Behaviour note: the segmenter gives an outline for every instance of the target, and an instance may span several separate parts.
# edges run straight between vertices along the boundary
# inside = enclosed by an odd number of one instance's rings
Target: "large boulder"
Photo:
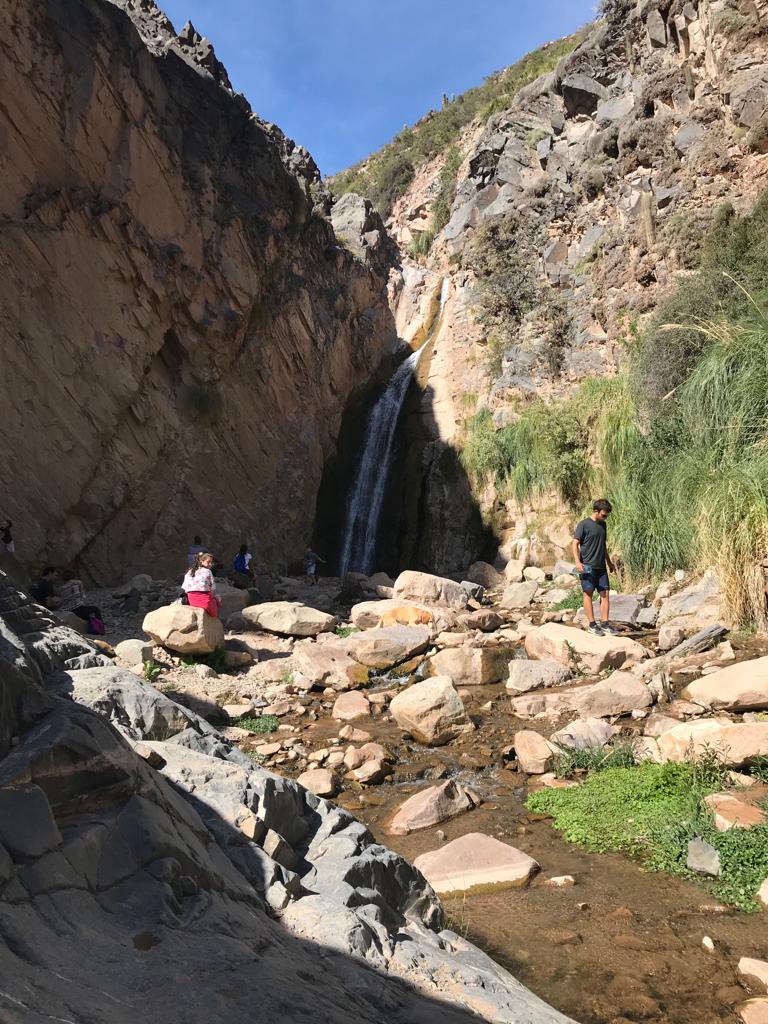
[[[393,626],[385,628],[375,629],[352,635],[345,640],[346,648],[351,657],[364,666],[375,669],[386,669],[426,651],[431,641],[431,632],[423,627],[413,626]]]
[[[586,631],[556,623],[547,623],[528,632],[525,639],[525,648],[530,658],[557,661],[565,665],[571,665],[576,661],[585,671],[596,674],[607,668],[620,668],[636,664],[649,655],[648,650],[635,641],[617,636],[596,636]]]
[[[691,682],[681,692],[680,697],[709,708],[737,711],[768,709],[768,656],[732,665]]]
[[[516,694],[522,694],[543,687],[559,686],[568,681],[572,674],[570,667],[554,660],[535,661],[523,658],[515,658],[509,662],[509,674],[505,689]]]
[[[431,656],[427,661],[426,668],[429,675],[450,677],[456,686],[486,685],[499,682],[507,675],[511,649],[505,646],[491,647],[477,647],[464,646],[444,649]]]
[[[497,891],[524,885],[539,868],[538,863],[526,854],[492,837],[479,833],[469,833],[435,850],[417,857],[414,864],[438,894],[457,892],[480,892]]]
[[[481,799],[453,780],[448,780],[440,784],[414,794],[401,805],[393,817],[387,830],[389,835],[406,835],[412,832],[432,826],[470,810],[477,806]]]
[[[568,76],[562,80],[561,90],[567,116],[572,117],[580,114],[590,116],[595,113],[600,102],[607,99],[609,95],[607,89],[593,78],[581,73],[577,73]]]
[[[394,598],[399,599],[411,600],[428,604],[442,605],[462,611],[467,606],[468,596],[460,584],[449,579],[426,573],[408,570],[399,575],[394,586]]]
[[[628,714],[635,710],[647,708],[652,704],[652,695],[647,685],[630,672],[615,672],[608,678],[592,684],[576,686],[558,690],[540,691],[512,699],[511,703],[513,714],[521,718],[532,718],[539,714],[558,714],[572,712],[582,717],[610,717]]]
[[[655,740],[660,761],[683,762],[709,751],[714,751],[728,767],[739,768],[752,762],[755,758],[768,756],[768,722],[734,722],[727,718],[714,718],[685,722],[665,732]]]
[[[465,574],[466,580],[490,590],[505,586],[506,581],[505,575],[488,563],[479,561],[472,564]]]
[[[691,584],[676,594],[662,601],[656,623],[660,626],[673,620],[691,630],[702,628],[710,624],[722,621],[721,593],[719,579],[715,571],[710,569],[703,575],[702,579]]]
[[[184,655],[202,655],[212,653],[224,644],[224,630],[221,620],[208,615],[203,609],[182,605],[168,605],[150,612],[145,616],[142,628],[155,642],[176,653]]]
[[[513,610],[526,608],[531,604],[539,589],[539,584],[535,581],[526,581],[524,582],[512,583],[506,586],[500,601],[500,607],[509,610]]]
[[[223,621],[227,620],[229,616],[241,611],[250,603],[251,599],[247,589],[237,588],[231,585],[218,583],[216,593],[221,603],[219,614]]]
[[[318,643],[311,639],[306,639],[297,642],[294,647],[292,661],[294,669],[302,679],[306,681],[306,688],[321,688],[329,686],[338,691],[348,690],[365,684],[368,679],[368,669],[352,658],[348,653],[343,642]]]
[[[466,715],[464,706],[450,679],[446,677],[435,677],[411,686],[396,695],[390,703],[390,712],[400,728],[414,736],[418,741],[431,746],[443,745],[472,727]]]
[[[312,637],[324,632],[332,631],[336,627],[337,619],[332,615],[297,602],[285,601],[275,601],[244,608],[241,614],[249,626],[279,635],[297,637]]]

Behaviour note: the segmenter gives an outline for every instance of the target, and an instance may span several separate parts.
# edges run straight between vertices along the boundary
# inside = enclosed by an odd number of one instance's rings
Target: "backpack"
[[[105,625],[101,618],[92,613],[89,617],[87,627],[88,633],[92,635],[105,635]]]

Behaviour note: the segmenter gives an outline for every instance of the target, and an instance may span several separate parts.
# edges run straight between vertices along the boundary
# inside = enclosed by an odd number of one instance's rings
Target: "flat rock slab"
[[[478,796],[452,780],[436,785],[415,794],[403,803],[394,815],[387,831],[391,835],[406,835],[412,832],[433,826],[472,809],[481,802]]]
[[[768,786],[753,786],[748,793],[741,793],[737,796],[733,793],[722,793],[708,795],[704,800],[705,805],[709,808],[713,815],[715,827],[722,832],[735,828],[750,828],[756,825],[762,825],[766,823],[768,816],[760,804],[768,798]]]
[[[530,658],[541,660],[555,660],[568,667],[575,661],[590,673],[598,673],[607,668],[621,668],[636,664],[648,656],[648,650],[635,641],[616,636],[596,636],[586,631],[556,623],[547,623],[528,632],[525,638],[525,648]]]
[[[501,890],[525,885],[539,869],[538,863],[522,851],[481,833],[470,833],[455,840],[434,851],[429,852],[417,857],[414,863],[438,894],[458,892],[484,892]]]
[[[687,685],[681,692],[681,697],[706,707],[736,711],[768,709],[768,657],[762,657],[732,665],[700,678]]]
[[[635,710],[647,708],[652,705],[652,695],[647,685],[630,672],[615,672],[608,678],[597,683],[535,692],[511,699],[513,714],[521,718],[532,718],[539,714],[558,714],[572,712],[584,718],[597,718],[628,714]]]
[[[539,688],[558,686],[567,682],[572,675],[571,670],[568,666],[554,660],[531,660],[523,658],[515,658],[509,662],[509,674],[505,689],[515,694],[523,694]]]
[[[431,641],[431,634],[426,628],[415,626],[391,626],[354,634],[346,639],[346,646],[349,654],[355,661],[369,668],[380,669],[387,669],[426,651]]]
[[[248,625],[279,635],[297,637],[316,636],[321,633],[331,631],[336,627],[337,620],[334,616],[297,602],[285,601],[277,601],[264,603],[242,609],[241,614]]]

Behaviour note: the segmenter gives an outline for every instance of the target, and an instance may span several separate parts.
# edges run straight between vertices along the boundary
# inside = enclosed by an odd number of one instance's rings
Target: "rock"
[[[557,661],[564,665],[571,665],[574,658],[589,672],[597,673],[606,668],[621,668],[636,664],[649,655],[646,648],[634,641],[616,636],[595,636],[583,630],[554,623],[548,623],[527,633],[525,640],[525,648],[530,658]]]
[[[684,619],[680,624],[690,629],[698,629],[722,619],[720,583],[716,573],[710,569],[703,575],[702,579],[689,585],[677,594],[662,601],[657,621],[660,627],[671,620]]]
[[[249,626],[280,635],[298,637],[314,637],[321,633],[333,631],[338,621],[334,616],[297,602],[285,601],[275,601],[244,608],[241,614]]]
[[[394,589],[395,598],[446,606],[458,610],[463,610],[467,605],[468,596],[460,584],[448,579],[425,573],[407,570],[400,574],[395,582]]]
[[[551,735],[550,742],[558,747],[574,749],[605,746],[621,730],[598,718],[587,718],[585,719],[577,719]]]
[[[468,607],[477,607],[483,599],[485,592],[485,588],[478,584],[463,579],[460,584],[467,594],[470,599],[468,603]]]
[[[398,808],[387,830],[389,835],[403,835],[435,825],[472,809],[480,803],[480,798],[453,780],[449,780],[413,795]]]
[[[546,574],[544,570],[536,566],[528,566],[523,571],[523,577],[525,581],[534,582],[541,585],[546,579]]]
[[[504,620],[498,613],[492,610],[483,608],[477,611],[460,615],[459,620],[460,624],[469,630],[479,630],[485,633],[491,633],[500,629],[504,625]]]
[[[652,606],[648,606],[640,609],[636,621],[637,625],[653,628],[656,624],[658,616],[658,609]]]
[[[199,664],[194,665],[194,671],[197,676],[204,679],[208,678],[211,679],[216,679],[219,677],[217,672],[211,667],[207,665],[199,663]]]
[[[504,577],[506,582],[512,584],[523,582],[523,574],[525,567],[525,560],[512,559],[507,562],[504,571]]]
[[[614,672],[609,678],[596,683],[557,690],[540,691],[515,698],[511,702],[513,713],[522,718],[530,718],[542,713],[554,714],[574,712],[582,717],[612,717],[630,713],[636,709],[651,706],[652,699],[649,689],[640,679],[628,672]]]
[[[725,717],[684,722],[658,737],[659,754],[662,760],[681,762],[710,750],[714,751],[720,756],[727,767],[738,768],[748,764],[756,757],[768,756],[768,722],[733,722]]]
[[[674,137],[674,146],[678,153],[683,156],[690,150],[692,146],[704,136],[706,130],[701,123],[694,121],[688,121],[681,126]]]
[[[571,875],[563,875],[561,876],[553,876],[546,880],[543,884],[548,887],[555,888],[567,888],[575,886],[576,882],[574,877]]]
[[[680,697],[708,708],[735,711],[757,710],[768,709],[768,656],[734,664],[691,682],[681,692]]]
[[[760,805],[758,801],[764,801],[768,795],[768,789],[762,786],[754,788],[748,795],[737,796],[732,793],[712,794],[704,798],[704,804],[711,810],[716,829],[721,832],[727,831],[734,827],[741,828],[750,828],[756,825],[765,825],[767,818],[766,813]]]
[[[768,907],[768,878],[764,880],[759,889],[757,895],[758,900],[765,906]]]
[[[201,609],[182,605],[171,605],[162,607],[148,613],[144,619],[142,628],[154,641],[172,651],[183,655],[212,653],[224,644],[224,629],[220,620],[209,615]]]
[[[431,638],[430,632],[422,626],[390,626],[351,635],[345,642],[347,651],[354,660],[368,668],[379,669],[388,669],[423,652],[428,648]]]
[[[648,13],[646,19],[646,28],[648,40],[653,48],[657,48],[664,49],[667,45],[667,31],[665,22],[663,17],[658,9],[652,8]]]
[[[471,582],[479,585],[486,589],[490,590],[500,588],[504,586],[506,581],[504,575],[498,571],[491,565],[485,562],[480,561],[472,564],[466,574],[466,579]]]
[[[507,675],[510,652],[510,648],[505,646],[493,647],[464,647],[444,649],[431,656],[426,663],[428,675],[446,676],[451,678],[455,686],[475,686],[486,685],[498,682]]]
[[[660,651],[670,651],[682,643],[685,638],[685,631],[682,626],[671,623],[660,627],[659,631],[657,644]]]
[[[297,783],[316,795],[322,797],[332,797],[339,790],[333,774],[330,770],[322,768],[316,768],[307,771],[298,776]]]
[[[522,770],[528,774],[543,774],[550,771],[556,750],[545,738],[538,733],[528,730],[521,730],[515,734],[513,741],[517,760]]]
[[[360,730],[352,726],[344,726],[339,731],[339,737],[353,743],[364,743],[370,741],[372,738],[371,734],[363,730]]]
[[[688,842],[688,852],[686,864],[689,870],[714,877],[719,877],[722,871],[719,853],[709,844],[698,837]]]
[[[378,572],[367,578],[367,585],[369,588],[384,587],[391,589],[394,587],[394,580],[387,574],[383,572]]]
[[[498,891],[524,885],[539,868],[537,862],[524,853],[496,839],[480,833],[469,833],[431,852],[423,854],[416,858],[414,865],[424,876],[437,893]]]
[[[635,105],[635,96],[631,91],[621,96],[610,99],[600,101],[597,106],[596,113],[596,122],[599,127],[604,128],[616,121],[623,121],[633,116]]]
[[[142,640],[136,639],[129,639],[119,642],[115,647],[115,652],[118,658],[125,664],[130,666],[146,662],[152,660],[153,649],[152,644]]]
[[[352,721],[357,719],[371,717],[370,704],[366,697],[359,691],[349,691],[340,694],[335,701],[332,712],[332,718],[342,721]]]
[[[223,656],[225,669],[233,669],[246,668],[254,663],[254,656],[249,652],[244,650],[226,649]]]
[[[352,607],[350,615],[351,622],[359,629],[365,630],[389,625],[422,626],[428,628],[437,628],[435,616],[436,609],[426,607],[415,602],[388,599],[384,600],[360,602]],[[441,609],[442,613],[446,614],[447,610]]]
[[[350,656],[343,643],[332,642],[319,644],[310,639],[297,642],[294,646],[292,659],[295,669],[307,682],[312,687],[320,689],[328,685],[339,692],[366,684],[368,680],[368,669]]]
[[[632,624],[636,622],[645,599],[639,595],[629,594],[617,594],[610,597],[610,622]],[[585,626],[587,621],[584,609],[580,608],[577,613],[575,620],[578,624]],[[595,617],[599,620],[599,600],[593,603]]]
[[[541,687],[547,687],[558,686],[566,682],[571,676],[571,671],[568,666],[552,660],[536,661],[520,658],[516,658],[509,662],[509,676],[505,686],[508,691],[518,694],[522,694]]]
[[[463,704],[450,679],[445,677],[436,677],[414,684],[396,695],[391,702],[389,710],[400,728],[414,736],[418,741],[431,746],[443,745],[472,727],[467,718]]]
[[[236,588],[227,584],[217,583],[217,588],[216,592],[217,596],[221,602],[221,606],[219,610],[219,615],[222,620],[226,622],[230,616],[243,610],[251,601],[248,590]]]
[[[538,583],[532,581],[528,582],[514,583],[506,587],[499,603],[501,608],[510,610],[526,608],[531,604],[539,588]]]
[[[738,1012],[743,1024],[768,1024],[768,998],[758,997],[747,1000],[738,1007]]]
[[[585,115],[590,116],[596,112],[599,102],[608,98],[608,93],[605,87],[592,78],[582,73],[578,73],[567,76],[562,82],[561,89],[567,116]]]
[[[360,766],[354,769],[349,772],[349,778],[364,785],[375,785],[381,783],[391,771],[389,764],[385,760],[376,758],[364,761]]]

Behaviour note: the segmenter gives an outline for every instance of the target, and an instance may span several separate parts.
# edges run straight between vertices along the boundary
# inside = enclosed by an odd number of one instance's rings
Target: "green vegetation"
[[[350,626],[337,626],[335,630],[336,635],[342,638],[346,638],[360,631],[358,627]]]
[[[198,664],[206,665],[218,673],[225,673],[228,668],[226,661],[226,653],[224,648],[218,648],[214,652],[204,655],[189,655],[181,658],[181,664],[185,667],[193,667]]]
[[[293,684],[294,680],[294,672],[288,669],[284,669],[281,673],[280,677],[280,681],[284,684],[289,685]]]
[[[475,485],[494,478],[503,496],[524,502],[554,491],[577,513],[586,511],[593,496],[607,493],[616,508],[611,523],[611,543],[621,554],[628,586],[655,580],[678,567],[697,571],[713,564],[718,570],[728,611],[743,628],[765,628],[768,623],[760,562],[768,548],[768,256],[768,194],[748,217],[738,218],[728,205],[714,211],[712,232],[702,241],[699,269],[684,280],[660,306],[643,331],[627,340],[626,370],[617,378],[588,380],[567,400],[551,405],[536,401],[519,404],[515,421],[496,430],[490,411],[482,409],[466,422],[460,458]],[[517,314],[508,307],[503,314],[513,319]]]
[[[553,609],[554,611],[575,610],[582,608],[582,592],[580,587],[575,587],[568,595],[568,596],[556,604]]]
[[[277,730],[279,723],[278,717],[271,715],[263,715],[259,717],[247,716],[243,716],[234,721],[234,725],[259,734],[268,734]]]
[[[455,144],[464,128],[475,120],[484,121],[493,113],[508,108],[517,92],[541,75],[552,71],[560,59],[572,51],[586,35],[586,28],[575,35],[550,43],[527,55],[514,65],[487,78],[483,84],[444,103],[440,110],[431,111],[412,128],[406,127],[389,143],[363,161],[329,179],[328,183],[336,196],[353,191],[368,197],[383,216],[387,216],[396,200],[405,192],[417,169]]]
[[[562,748],[562,752],[553,760],[553,770],[557,777],[567,779],[577,774],[584,773],[592,774],[614,768],[631,768],[635,763],[634,744],[630,742],[617,742],[606,748],[602,746],[593,746],[570,748]]]
[[[719,851],[723,875],[714,883],[713,892],[716,897],[745,911],[757,910],[756,893],[768,873],[768,825],[719,833],[702,807],[703,797],[722,788],[725,781],[724,770],[715,757],[705,757],[697,763],[665,764],[644,763],[634,767],[613,767],[589,776],[581,786],[562,790],[543,789],[529,797],[527,807],[532,811],[549,815],[564,838],[595,852],[620,851],[635,857],[648,869],[693,877],[686,867],[687,846],[690,839],[699,836]]]
[[[152,683],[156,680],[163,670],[163,666],[152,659],[144,662],[143,675],[148,682]]]

